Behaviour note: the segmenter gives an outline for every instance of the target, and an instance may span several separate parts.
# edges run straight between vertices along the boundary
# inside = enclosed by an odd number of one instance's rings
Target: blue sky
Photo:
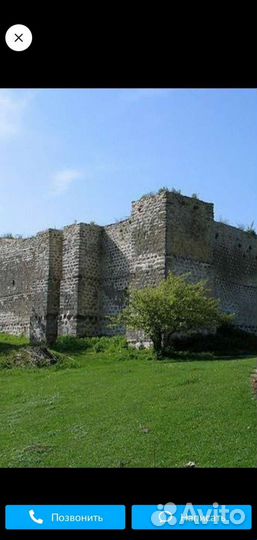
[[[29,90],[0,90],[0,234],[8,233],[30,235],[49,227],[60,228],[75,221],[109,224],[130,215],[131,202],[146,193],[157,190],[163,186],[179,188],[186,196],[196,192],[202,200],[215,203],[215,219],[227,219],[232,225],[257,223],[257,94],[255,90],[174,90],[121,89],[114,90],[50,89]]]

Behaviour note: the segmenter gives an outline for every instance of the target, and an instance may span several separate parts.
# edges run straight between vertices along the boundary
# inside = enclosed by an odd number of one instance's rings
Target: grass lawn
[[[255,467],[257,450],[256,400],[253,396],[250,379],[256,364],[256,358],[182,361],[155,361],[149,351],[131,351],[118,346],[104,350],[89,348],[63,352],[61,365],[44,368],[0,368],[0,467],[183,467],[190,461],[195,462],[197,467]],[[26,344],[26,340],[1,335],[0,340],[0,362]]]

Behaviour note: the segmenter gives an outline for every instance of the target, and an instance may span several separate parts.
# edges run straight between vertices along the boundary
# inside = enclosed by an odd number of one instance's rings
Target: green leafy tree
[[[206,286],[206,282],[202,281],[195,284],[189,283],[187,279],[187,275],[177,276],[170,273],[165,281],[164,279],[157,287],[147,287],[143,289],[132,290],[129,295],[129,299],[127,307],[117,316],[116,323],[119,325],[123,325],[130,329],[137,330],[143,330],[152,340],[154,349],[158,356],[162,355],[164,350],[172,335],[178,332],[187,333],[194,330],[210,330],[223,323],[228,322],[232,319],[233,315],[225,315],[220,309],[218,300],[212,297]]]

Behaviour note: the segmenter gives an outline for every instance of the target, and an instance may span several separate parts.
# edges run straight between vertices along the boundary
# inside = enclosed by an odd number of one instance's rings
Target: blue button
[[[156,506],[148,505],[136,505],[132,507],[132,528],[139,530],[229,530],[247,530],[252,528],[252,507],[249,505],[218,505],[218,502],[211,505],[194,505],[190,504],[177,506],[173,503],[167,503],[166,505],[160,504]]]
[[[125,506],[119,505],[112,506],[110,505],[32,505],[9,505],[5,507],[6,513],[5,525],[7,530],[53,530],[78,529],[115,530],[125,529]]]

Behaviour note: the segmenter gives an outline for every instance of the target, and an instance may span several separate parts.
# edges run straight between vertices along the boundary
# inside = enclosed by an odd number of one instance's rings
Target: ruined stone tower
[[[53,341],[59,335],[88,336],[111,334],[106,317],[117,313],[123,308],[128,287],[142,287],[156,284],[171,271],[179,274],[191,271],[191,280],[207,279],[214,295],[219,298],[224,311],[236,313],[235,324],[245,330],[257,333],[257,237],[253,234],[213,220],[213,204],[173,192],[162,191],[158,194],[146,196],[133,203],[131,215],[128,219],[105,227],[82,223],[65,227],[62,231],[50,229],[31,238],[22,239],[0,238],[0,331],[9,333],[30,335],[32,339]]]

